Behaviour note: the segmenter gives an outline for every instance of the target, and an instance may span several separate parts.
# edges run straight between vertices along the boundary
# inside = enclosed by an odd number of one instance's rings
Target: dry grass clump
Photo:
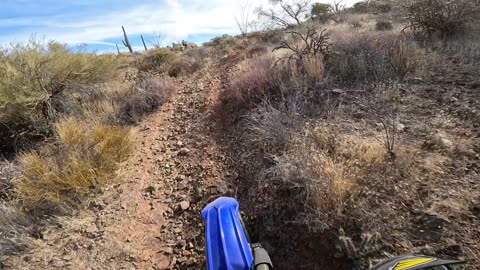
[[[238,72],[234,74],[230,84],[226,92],[226,98],[233,100],[239,107],[250,107],[261,102],[266,95],[269,87],[269,76],[271,68],[273,64],[273,58],[267,55],[243,62]]]
[[[286,144],[283,154],[276,156],[274,166],[267,170],[266,175],[271,175],[262,181],[275,180],[277,192],[283,189],[290,190],[295,197],[289,200],[292,210],[298,213],[293,222],[306,225],[313,231],[323,230],[340,226],[345,218],[344,210],[352,194],[354,194],[364,178],[376,174],[387,166],[387,152],[385,148],[379,141],[358,136],[351,136],[343,135],[331,127],[306,127],[304,131],[291,133]],[[254,133],[259,139],[258,132],[251,128]],[[265,142],[272,139],[266,135]]]
[[[171,98],[173,94],[178,90],[175,82],[172,78],[165,77],[147,76],[139,81],[128,91],[123,93],[116,98],[119,104],[115,114],[115,121],[121,124],[131,124],[139,122],[143,117],[153,112]]]
[[[68,118],[59,122],[56,126],[56,141],[54,145],[45,147],[38,151],[25,153],[20,156],[20,162],[22,169],[21,176],[15,181],[15,188],[19,202],[26,210],[38,210],[50,212],[55,212],[76,207],[82,197],[93,189],[104,184],[114,181],[119,164],[127,160],[133,149],[134,143],[132,130],[127,128],[107,126],[99,123],[88,124],[83,121],[72,118]]]
[[[421,69],[423,52],[416,44],[399,34],[387,33],[367,33],[361,33],[345,34],[337,39],[335,43],[336,55],[333,56],[327,67],[329,74],[333,79],[346,84],[350,84],[382,82],[387,82],[402,79],[408,75],[412,74]]]
[[[269,152],[274,153],[280,149],[284,149],[290,140],[290,136],[296,124],[296,112],[294,106],[292,106],[288,109],[283,108],[279,109],[275,108],[272,104],[266,101],[250,112],[247,117],[248,122],[249,140],[253,143]]]

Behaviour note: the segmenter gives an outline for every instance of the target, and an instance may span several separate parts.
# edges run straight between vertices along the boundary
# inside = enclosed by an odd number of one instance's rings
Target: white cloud
[[[122,36],[121,26],[124,25],[130,35],[161,33],[167,35],[170,40],[185,38],[190,35],[201,34],[213,34],[234,33],[238,31],[235,24],[234,17],[239,8],[240,0],[227,1],[215,0],[196,1],[192,0],[167,0],[162,2],[139,5],[129,10],[119,11],[98,15],[74,18],[68,16],[44,17],[40,18],[0,19],[0,25],[11,27],[26,27],[25,29],[9,35],[0,36],[0,43],[6,44],[15,41],[23,41],[28,40],[32,33],[52,39],[71,44],[86,43],[94,43],[111,38],[116,38]]]
[[[139,4],[132,8],[108,12],[93,14],[87,16],[83,15],[73,16],[60,14],[48,17],[24,17],[13,19],[0,19],[0,26],[19,30],[14,33],[0,36],[0,44],[7,44],[11,42],[28,40],[34,32],[37,36],[44,36],[48,39],[53,39],[64,43],[73,44],[85,43],[92,44],[100,44],[114,46],[115,44],[102,41],[113,38],[117,38],[122,35],[121,26],[125,26],[129,35],[149,34],[160,33],[166,35],[166,41],[179,40],[191,35],[202,34],[210,34],[239,33],[234,18],[240,11],[240,6],[244,0],[153,0],[147,4]],[[253,7],[267,3],[268,0],[250,0],[251,12],[253,12]],[[346,4],[350,4],[356,0],[346,0]],[[327,2],[331,0],[323,0]]]

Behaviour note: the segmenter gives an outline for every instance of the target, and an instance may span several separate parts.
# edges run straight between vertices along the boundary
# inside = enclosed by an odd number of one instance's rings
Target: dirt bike
[[[206,253],[208,270],[274,270],[272,262],[266,250],[259,244],[251,244],[247,237],[244,225],[240,216],[239,205],[235,199],[231,198],[222,197],[209,204],[203,209],[202,214],[205,224]],[[466,262],[458,261],[444,260],[428,256],[400,256],[385,261],[375,266],[371,270],[453,270],[455,265],[463,264]]]

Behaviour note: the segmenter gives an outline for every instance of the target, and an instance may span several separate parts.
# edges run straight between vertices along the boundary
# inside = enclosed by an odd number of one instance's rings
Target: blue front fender
[[[206,250],[208,270],[249,270],[254,260],[251,248],[249,244],[243,227],[239,217],[239,204],[235,199],[222,197],[209,204],[202,210],[202,215],[206,225],[205,237],[206,239]]]

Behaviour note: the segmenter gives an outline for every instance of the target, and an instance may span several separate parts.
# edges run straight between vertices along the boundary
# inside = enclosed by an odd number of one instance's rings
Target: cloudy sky
[[[184,39],[192,42],[201,43],[221,34],[234,34],[238,33],[234,18],[239,14],[240,7],[246,0],[99,0],[0,0],[0,45],[4,46],[14,42],[21,42],[26,41],[34,35],[38,38],[53,39],[73,46],[79,44],[88,44],[89,50],[108,51],[115,51],[115,43],[121,45],[122,35],[121,25],[125,26],[134,46],[139,48],[141,43],[138,35],[143,34],[148,43],[160,39],[166,44]],[[266,3],[268,0],[250,0],[250,6],[256,6]],[[350,3],[355,0],[344,0]],[[332,0],[322,0],[327,2]]]

